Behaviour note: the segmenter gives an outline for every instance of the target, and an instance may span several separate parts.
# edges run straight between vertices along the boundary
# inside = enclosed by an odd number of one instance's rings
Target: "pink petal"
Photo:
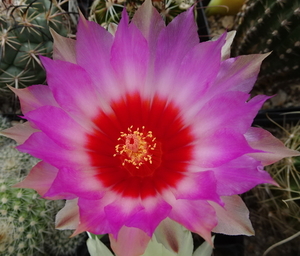
[[[203,200],[211,200],[220,203],[219,195],[216,192],[216,180],[213,171],[203,171],[195,173],[189,173],[188,176],[183,178],[174,189],[170,188],[176,199],[189,199],[196,200],[194,199]]]
[[[202,136],[197,143],[197,148],[194,157],[196,165],[209,168],[213,167],[217,167],[241,156],[247,153],[251,153],[256,151],[249,146],[246,140],[243,135],[238,133],[231,129],[225,129],[219,130],[211,134],[202,134]]]
[[[50,29],[50,31],[54,41],[53,46],[53,58],[54,60],[58,60],[67,61],[76,64],[76,56],[75,45],[76,41],[72,39],[64,37],[60,35],[52,29]]]
[[[55,227],[62,230],[65,229],[76,229],[79,223],[79,209],[77,203],[78,205],[78,200],[77,198],[72,200],[67,200],[65,206],[57,213],[55,223]]]
[[[153,6],[151,0],[146,0],[137,10],[134,15],[132,21],[141,32],[146,39],[148,43],[150,51],[151,52],[155,52],[157,39],[160,33],[165,26],[165,24],[161,16],[158,12]]]
[[[96,178],[95,180],[95,175],[94,171],[65,168],[60,168],[51,186],[47,192],[44,196],[49,198],[58,197],[65,199],[72,199],[75,197],[87,198],[93,200],[99,199],[103,197],[103,189],[100,182]]]
[[[170,68],[166,63],[172,63],[172,66],[177,63],[180,63],[183,58],[187,52],[199,43],[199,38],[197,32],[197,26],[194,19],[194,11],[192,7],[189,10],[180,14],[174,18],[172,22],[168,24],[168,26],[161,30],[161,33],[157,41],[157,50],[156,54],[157,58],[155,64],[155,70],[159,76],[163,72],[164,72]]]
[[[85,166],[89,164],[89,158],[85,152],[79,151],[72,151],[62,148],[54,142],[42,132],[36,132],[31,135],[24,143],[16,148],[22,152],[28,153],[51,164],[58,168],[63,167],[67,165],[70,167],[79,168]]]
[[[195,117],[201,108],[199,104],[204,105],[206,98],[202,97],[216,77],[219,71],[221,54],[221,49],[225,41],[225,34],[217,41],[211,41],[199,44],[195,46],[186,53],[184,57],[177,62],[173,62],[172,65],[165,65],[162,70],[158,70],[153,74],[154,78],[153,84],[155,84],[160,95],[174,100],[184,110],[184,118],[189,121]],[[209,58],[209,62],[205,61]]]
[[[57,60],[54,61],[45,57],[41,57],[41,60],[46,70],[48,84],[56,100],[61,107],[66,111],[84,121],[87,122],[97,114],[98,110],[98,99],[96,89],[89,76],[85,70],[79,66],[74,64]]]
[[[209,205],[206,201],[198,200],[184,200],[180,199],[178,200],[172,201],[171,206],[172,204],[172,211],[168,217],[181,224],[189,230],[198,234],[211,244],[212,244],[211,235],[211,231],[217,224],[217,220],[215,212],[212,206]]]
[[[119,231],[126,221],[127,220],[132,216],[143,209],[143,207],[140,203],[140,202],[134,199],[128,198],[118,198],[113,202],[104,207],[105,214],[107,219],[110,224],[111,231],[109,233],[113,234],[117,239],[118,233]]]
[[[253,98],[247,102],[249,95],[245,93],[236,91],[232,91],[216,95],[204,105],[199,113],[197,113],[197,124],[194,117],[194,121],[197,131],[203,133],[210,131],[219,130],[221,126],[223,128],[233,129],[237,132],[244,134],[246,132],[253,122],[253,120],[259,110],[263,104],[269,97],[261,95],[257,96]]]
[[[103,28],[94,22],[88,21],[82,17],[79,21],[78,28],[76,45],[77,53],[77,63],[82,67],[83,67],[90,77],[99,92],[100,96],[104,99],[111,98],[115,94],[119,94],[118,92],[119,88],[115,78],[115,74],[110,63],[111,55],[111,49],[113,42],[113,36]]]
[[[23,114],[25,114],[28,112],[45,105],[58,106],[49,87],[44,85],[35,85],[22,89],[17,89],[11,88],[12,91],[19,97]]]
[[[60,146],[66,149],[74,149],[79,148],[84,146],[86,142],[86,136],[87,131],[76,122],[64,111],[60,108],[55,107],[51,106],[44,106],[29,112],[25,114],[25,118],[31,122],[44,133],[56,143]]]
[[[139,256],[143,254],[151,238],[146,233],[139,229],[130,227],[123,226],[118,235],[118,238],[116,239],[110,234],[110,238],[111,246],[116,255],[121,256]]]
[[[104,210],[105,206],[113,202],[115,198],[113,194],[106,193],[102,199],[98,200],[91,200],[84,198],[79,198],[78,203],[80,215],[80,223],[74,233],[74,235],[78,234],[84,231],[88,231],[94,234],[103,234],[112,233],[112,228],[110,223],[108,222],[106,214]]]
[[[221,197],[225,204],[225,206],[223,207],[213,202],[209,202],[214,208],[216,212],[218,220],[218,224],[213,230],[213,232],[226,234],[229,235],[245,235],[249,236],[254,235],[254,231],[251,223],[249,219],[249,212],[246,206],[242,200],[237,194],[233,196],[227,196]]]
[[[211,89],[213,93],[213,91],[217,91],[220,93],[227,90],[234,91],[240,91],[248,93],[251,91],[260,70],[261,63],[269,54],[254,54],[252,55],[246,55],[228,59],[222,62],[218,76],[217,80],[214,83]]]
[[[24,188],[30,188],[35,190],[42,196],[44,196],[51,186],[58,172],[58,169],[51,165],[45,162],[41,161],[41,162],[34,166],[26,178],[22,181],[14,185],[13,187]],[[50,198],[53,199],[60,199],[60,197],[56,197],[54,198]]]
[[[245,136],[249,144],[252,148],[260,150],[266,152],[260,153],[253,153],[249,155],[259,161],[261,161],[264,166],[269,165],[282,159],[282,158],[295,156],[299,156],[300,152],[286,148],[282,142],[278,139],[273,136],[272,134],[265,130],[260,128],[250,127]]]
[[[39,130],[32,128],[29,122],[24,122],[26,123],[20,123],[10,128],[1,131],[0,134],[15,140],[18,143],[16,144],[21,144],[25,142],[31,135]]]
[[[241,157],[224,164],[218,167],[213,169],[217,181],[217,193],[221,195],[228,195],[241,194],[251,189],[255,186],[259,184],[266,183],[277,185],[271,177],[268,172],[264,171],[262,166],[260,162],[252,158],[247,155]]]
[[[122,14],[122,18],[118,26],[111,52],[111,64],[115,71],[120,84],[119,88],[120,90],[124,89],[126,93],[130,93],[138,91],[141,91],[141,88],[144,84],[147,69],[148,61],[148,45],[146,40],[141,33],[137,28],[134,23],[128,24],[128,17],[125,8]]]
[[[139,211],[129,218],[128,219],[125,223],[126,226],[131,227],[135,227],[140,229],[144,231],[148,236],[152,237],[154,231],[162,220],[163,220],[167,217],[170,212],[172,207],[166,202],[161,198],[157,197],[159,198],[149,198],[142,200],[142,205],[144,209],[143,209]]]

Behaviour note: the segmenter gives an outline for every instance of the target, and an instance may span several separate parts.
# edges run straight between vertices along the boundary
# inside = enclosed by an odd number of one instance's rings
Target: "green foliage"
[[[300,68],[299,62],[300,46],[300,0],[289,1],[283,0],[248,0],[238,15],[237,24],[237,33],[233,43],[232,52],[234,56],[248,54],[273,52],[263,63],[258,83],[293,83],[300,80],[299,72]]]

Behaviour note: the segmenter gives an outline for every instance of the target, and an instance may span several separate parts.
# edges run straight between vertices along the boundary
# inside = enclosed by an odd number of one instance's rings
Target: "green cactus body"
[[[272,82],[272,84],[277,83],[296,82],[300,80],[299,71],[300,37],[300,0],[289,1],[283,0],[248,0],[238,15],[236,28],[237,32],[232,48],[232,54],[235,56],[247,54],[272,52],[263,63],[258,82],[260,84],[268,83]]]
[[[64,206],[64,200],[59,200],[53,201],[42,199],[33,189],[23,189],[10,187],[25,177],[29,171],[39,160],[27,154],[22,153],[15,149],[15,143],[13,140],[0,136],[0,256],[36,256],[45,255],[49,256],[66,255],[74,255],[78,247],[85,242],[86,236],[84,233],[70,239],[73,230],[56,230],[54,222],[56,213]],[[11,126],[5,119],[0,116],[0,131]]]
[[[124,6],[125,6],[130,17],[131,18],[140,5],[141,6],[144,1],[142,0],[131,0],[127,1],[121,0],[95,0],[92,5],[89,19],[92,20],[105,27],[107,27],[109,23],[118,23],[120,20],[122,11]],[[194,3],[194,2],[187,0],[171,0],[167,1],[163,0],[157,1],[152,1],[153,5],[161,14],[168,24],[173,18],[179,14],[184,11]]]
[[[38,58],[39,55],[47,56],[51,56],[52,48],[52,39],[49,28],[52,28],[60,34],[66,36],[68,32],[64,19],[63,11],[55,0],[5,0],[0,5],[0,55],[1,59],[0,66],[0,90],[8,92],[7,85],[18,87],[24,87],[36,83],[43,83],[45,79],[45,73]]]

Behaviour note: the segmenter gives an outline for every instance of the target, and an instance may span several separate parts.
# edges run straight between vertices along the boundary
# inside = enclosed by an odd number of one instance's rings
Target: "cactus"
[[[233,43],[232,52],[233,56],[245,54],[262,53],[273,52],[263,63],[257,84],[262,85],[266,84],[268,85],[272,84],[273,88],[272,94],[279,90],[275,84],[294,84],[300,80],[299,72],[300,68],[299,64],[300,44],[300,0],[289,1],[283,0],[247,0],[241,11],[237,16],[236,26],[237,32],[235,39]]]
[[[93,2],[91,9],[89,19],[94,21],[103,26],[106,27],[111,23],[118,23],[120,20],[122,11],[124,6],[125,6],[129,15],[131,19],[133,14],[144,1],[142,0],[131,0],[127,1],[121,0],[97,0]],[[153,0],[153,4],[165,19],[166,23],[168,23],[176,16],[180,13],[184,11],[194,3],[193,1],[185,0],[167,0],[169,1],[161,0]]]
[[[64,12],[56,0],[3,0],[0,4],[0,56],[1,60],[0,65],[0,93],[9,92],[7,85],[13,86],[17,88],[39,83],[43,83],[45,79],[45,73],[38,58],[38,55],[51,56],[52,48],[52,38],[49,29],[50,27],[60,34],[66,36],[68,32],[68,28],[65,22]]]
[[[34,190],[14,188],[10,186],[20,181],[28,173],[31,168],[38,160],[27,154],[21,153],[14,148],[15,144],[11,139],[0,136],[0,256],[27,256],[32,255],[36,256],[43,255],[73,255],[80,244],[83,244],[86,239],[86,235],[82,234],[72,238],[69,238],[72,233],[69,229],[65,231],[55,230],[54,225],[55,214],[64,206],[64,200],[51,201],[40,198]],[[0,130],[9,127],[9,122],[0,116]]]

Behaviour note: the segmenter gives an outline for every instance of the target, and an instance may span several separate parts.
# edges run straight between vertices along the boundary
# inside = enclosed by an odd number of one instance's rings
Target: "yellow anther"
[[[152,131],[145,132],[145,128],[143,125],[141,128],[141,132],[139,127],[133,131],[133,126],[128,127],[128,133],[121,132],[120,137],[116,140],[125,142],[122,144],[117,144],[115,147],[116,153],[112,156],[123,155],[124,158],[121,166],[125,166],[126,163],[129,163],[136,167],[137,169],[146,162],[152,163],[152,156],[151,151],[155,150],[157,144],[152,142],[157,138],[153,137]]]

